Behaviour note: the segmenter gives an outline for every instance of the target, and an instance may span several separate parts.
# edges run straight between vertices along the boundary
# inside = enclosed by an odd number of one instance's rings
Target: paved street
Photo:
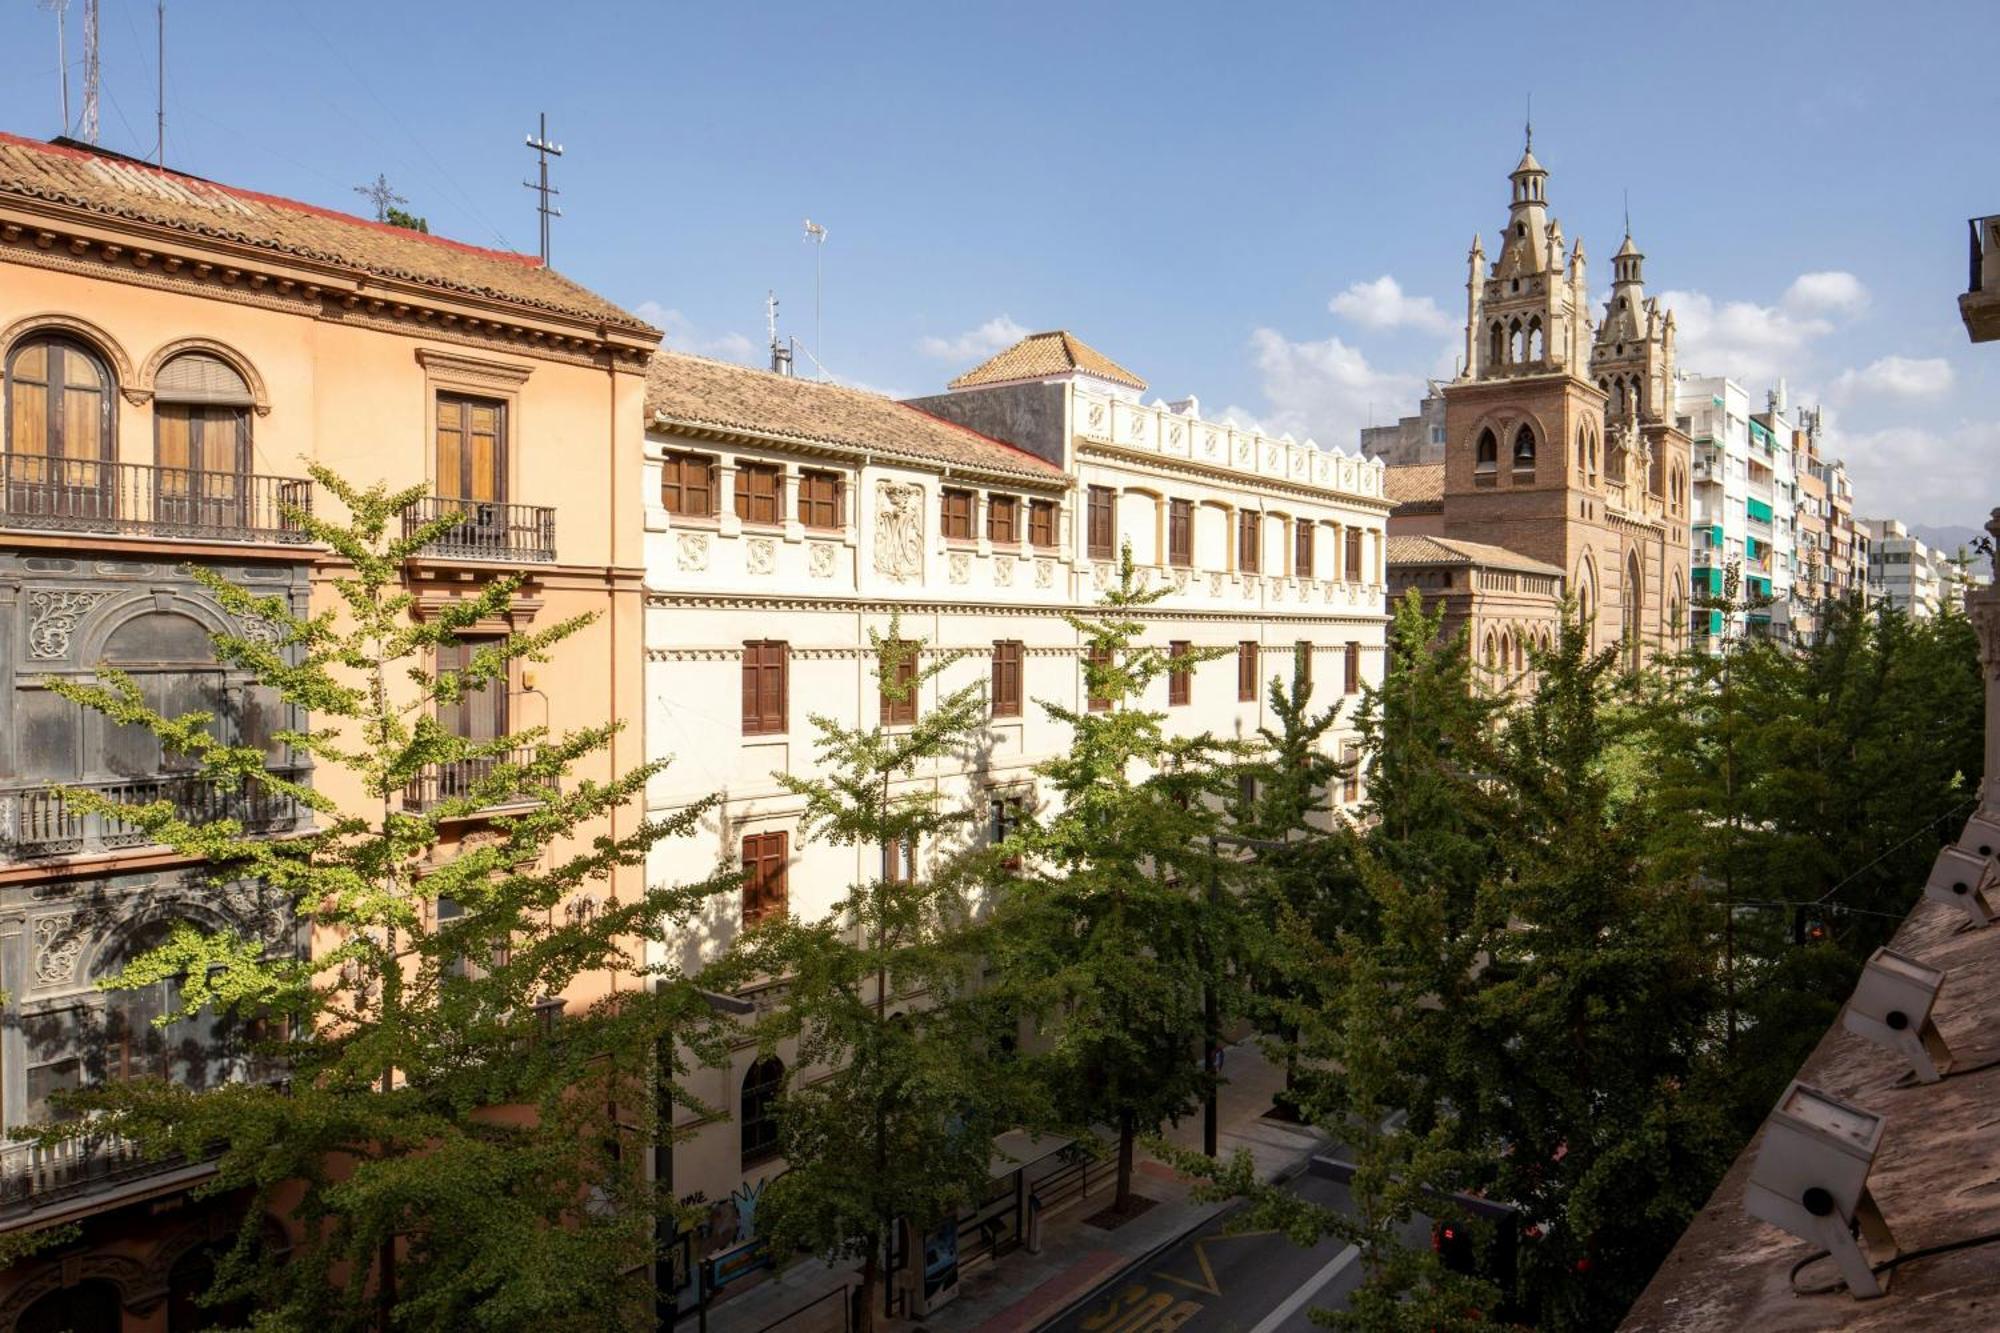
[[[1048,1327],[1054,1333],[1306,1333],[1313,1328],[1308,1312],[1316,1306],[1338,1306],[1361,1279],[1357,1253],[1332,1240],[1304,1250],[1272,1231],[1229,1234],[1231,1222],[1241,1214],[1241,1205],[1231,1207],[1153,1260],[1120,1274]],[[1304,1199],[1342,1209],[1349,1203],[1346,1186],[1303,1174],[1290,1187]]]

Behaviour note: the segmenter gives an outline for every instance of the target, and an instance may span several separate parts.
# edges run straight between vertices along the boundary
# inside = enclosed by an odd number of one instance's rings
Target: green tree
[[[480,621],[504,615],[519,580],[505,577],[421,622],[402,583],[404,562],[458,521],[449,515],[399,538],[388,534],[423,490],[358,489],[318,466],[313,477],[350,512],[346,524],[297,510],[287,516],[345,566],[328,584],[335,604],[308,616],[198,569],[195,574],[227,610],[271,625],[277,641],[218,634],[217,655],[309,713],[312,729],[279,734],[276,744],[356,779],[365,803],[342,809],[323,791],[268,770],[265,750],[215,741],[203,713],[163,717],[123,675],[50,686],[117,723],[147,727],[222,789],[256,788],[312,809],[317,828],[296,839],[253,838],[232,818],[189,823],[167,802],[127,808],[80,789],[65,794],[72,806],[118,816],[207,867],[217,882],[257,881],[285,907],[280,917],[323,945],[309,958],[248,933],[181,927],[105,984],[116,988],[181,977],[186,1017],[207,1004],[265,1023],[264,1057],[283,1062],[284,1084],[236,1083],[201,1092],[151,1079],[84,1088],[67,1099],[87,1119],[41,1130],[41,1138],[111,1131],[153,1153],[217,1158],[211,1194],[246,1190],[252,1201],[210,1298],[251,1300],[272,1327],[437,1329],[626,1328],[650,1311],[651,1291],[630,1278],[653,1258],[655,1220],[667,1205],[642,1176],[657,1094],[701,1106],[655,1054],[676,1045],[713,1053],[702,994],[643,956],[723,883],[649,888],[619,900],[596,890],[619,867],[639,867],[653,841],[693,829],[708,804],[615,836],[599,832],[661,766],[647,765],[602,781],[573,777],[576,764],[606,746],[617,724],[472,742],[442,728],[436,709],[505,682],[512,660],[544,660],[585,621],[581,617],[476,650],[463,670],[432,670],[430,658]],[[551,1028],[542,1005],[585,977],[610,975],[627,983]],[[462,787],[419,809],[399,799],[411,783],[443,764],[466,776]],[[285,1214],[298,1232],[288,1255],[269,1251],[259,1225],[267,1210]],[[478,845],[445,839],[447,826],[477,817],[494,835]]]
[[[1139,642],[1147,626],[1135,614],[1164,593],[1140,588],[1128,549],[1099,615],[1065,617],[1086,643],[1084,711],[1041,700],[1045,712],[1071,729],[1071,747],[1038,768],[1052,811],[1031,811],[1000,851],[1022,867],[997,877],[991,953],[1005,990],[1041,1027],[1027,1060],[1053,1091],[1058,1109],[1073,1126],[1107,1122],[1117,1132],[1116,1214],[1133,1211],[1132,1173],[1135,1138],[1185,1114],[1214,1083],[1198,1056],[1210,1024],[1203,1007],[1204,988],[1213,988],[1222,1014],[1236,1009],[1227,948],[1214,944],[1232,933],[1226,892],[1236,883],[1233,858],[1211,851],[1211,837],[1223,831],[1227,746],[1208,735],[1175,737],[1164,714],[1141,706],[1147,688],[1176,668],[1190,670],[1227,650],[1194,650],[1175,660],[1166,649]]]
[[[804,802],[805,838],[854,849],[871,871],[820,921],[775,920],[751,929],[703,979],[710,985],[759,976],[785,978],[785,999],[753,1029],[764,1051],[795,1042],[795,1070],[824,1070],[824,1077],[794,1081],[779,1104],[780,1141],[787,1170],[771,1182],[759,1206],[759,1232],[780,1254],[799,1247],[862,1260],[861,1329],[872,1328],[886,1238],[898,1218],[923,1231],[977,1200],[989,1180],[993,1139],[1025,1114],[1024,1090],[1001,1051],[1006,1011],[977,987],[980,959],[967,864],[971,809],[950,803],[936,781],[949,762],[974,751],[985,730],[985,690],[977,683],[953,690],[922,709],[921,696],[955,660],[902,637],[895,619],[886,638],[872,635],[884,708],[908,709],[910,722],[856,727],[814,713],[818,776],[775,775]]]

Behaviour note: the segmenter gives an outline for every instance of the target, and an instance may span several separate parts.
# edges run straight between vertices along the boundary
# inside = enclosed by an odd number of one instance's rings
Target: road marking
[[[1204,1278],[1206,1285],[1156,1270],[1152,1276],[1210,1295],[1221,1296],[1222,1293],[1205,1249],[1211,1241],[1244,1239],[1276,1235],[1276,1231],[1267,1229],[1259,1231],[1235,1233],[1206,1237],[1193,1243],[1192,1252]]]
[[[1349,1245],[1324,1266],[1252,1329],[1249,1333],[1272,1333],[1311,1299],[1318,1291],[1358,1258],[1358,1246]]]

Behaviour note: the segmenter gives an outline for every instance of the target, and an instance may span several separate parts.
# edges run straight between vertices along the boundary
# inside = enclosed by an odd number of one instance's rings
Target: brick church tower
[[[1585,252],[1580,239],[1565,256],[1562,225],[1548,215],[1547,173],[1532,153],[1532,131],[1526,152],[1510,176],[1512,198],[1496,258],[1489,268],[1478,236],[1470,253],[1463,371],[1444,391],[1446,424],[1442,535],[1494,545],[1560,568],[1600,648],[1625,643],[1633,663],[1680,642],[1687,623],[1689,441],[1673,418],[1673,318],[1643,293],[1641,255],[1628,234],[1614,261],[1614,286],[1601,328],[1590,319]]]

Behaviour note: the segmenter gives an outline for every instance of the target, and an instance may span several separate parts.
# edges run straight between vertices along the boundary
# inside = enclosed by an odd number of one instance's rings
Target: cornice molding
[[[1088,436],[1079,435],[1074,438],[1075,451],[1079,459],[1087,455],[1109,462],[1135,465],[1151,470],[1201,478],[1251,492],[1263,492],[1355,506],[1385,517],[1394,507],[1394,503],[1380,496],[1366,496],[1334,488],[1323,488],[1282,478],[1242,473],[1196,460],[1165,456],[1148,451],[1131,449]]]
[[[1086,617],[1115,614],[1110,609],[1092,604],[1069,604],[1056,601],[1035,605],[995,602],[943,602],[842,597],[811,597],[780,594],[671,592],[647,590],[644,605],[649,609],[738,610],[756,612],[827,612],[889,615],[898,611],[907,615],[1003,615],[1024,618],[1058,619],[1070,615]],[[1118,610],[1115,615],[1144,622],[1233,623],[1248,622],[1379,627],[1388,619],[1386,611],[1338,613],[1296,612],[1270,607],[1218,611],[1155,607]]]
[[[872,463],[903,467],[948,479],[981,481],[1054,495],[1070,490],[1076,483],[1067,473],[1055,476],[951,462],[889,446],[862,446],[663,416],[656,412],[645,423],[648,436],[669,435],[713,443],[764,449],[818,459],[835,460],[864,467]]]

